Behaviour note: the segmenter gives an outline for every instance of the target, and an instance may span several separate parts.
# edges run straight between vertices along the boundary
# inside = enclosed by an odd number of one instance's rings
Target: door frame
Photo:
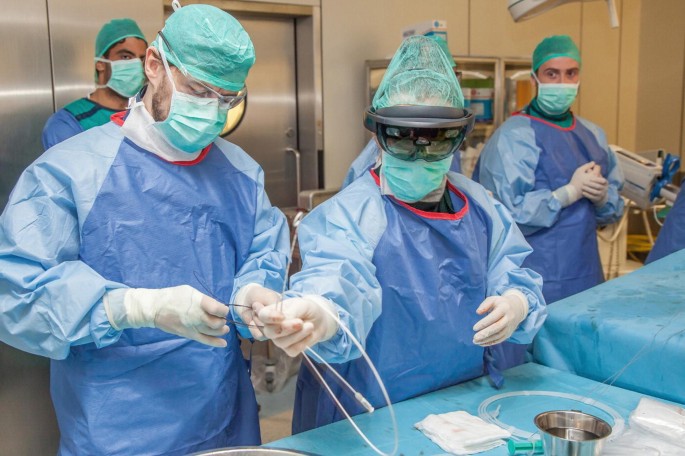
[[[299,191],[324,188],[323,173],[323,129],[322,84],[321,29],[321,11],[319,5],[309,5],[282,3],[270,3],[255,1],[221,0],[184,0],[182,4],[208,4],[219,8],[230,13],[245,13],[255,16],[286,18],[294,19],[295,26],[297,129],[299,159],[300,185]],[[173,11],[172,0],[164,0],[165,14]],[[293,160],[297,160],[295,154],[290,154]]]

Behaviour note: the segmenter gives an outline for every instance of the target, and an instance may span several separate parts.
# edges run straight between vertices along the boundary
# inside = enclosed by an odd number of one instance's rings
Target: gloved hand
[[[239,316],[242,321],[248,328],[253,338],[257,340],[267,340],[260,327],[264,325],[259,319],[257,315],[264,307],[278,303],[281,299],[281,295],[273,290],[266,288],[255,283],[251,283],[242,287],[236,295],[233,308],[233,312]]]
[[[308,296],[285,299],[282,304],[282,313],[277,310],[276,306],[270,306],[263,309],[259,312],[258,317],[264,325],[264,334],[291,357],[298,355],[308,347],[312,347],[317,343],[330,339],[337,331],[339,326],[339,320],[336,308],[329,300],[321,296],[307,295]]]
[[[569,183],[557,189],[553,192],[553,196],[560,201],[561,207],[566,207],[576,202],[583,196],[582,192],[586,182],[591,179],[592,179],[595,174],[591,172],[596,163],[592,162],[589,162],[577,168],[574,172]]]
[[[476,311],[478,315],[489,314],[473,325],[473,330],[478,332],[474,335],[473,343],[482,346],[490,346],[501,342],[507,339],[511,336],[518,326],[526,317],[528,313],[528,303],[526,297],[520,291],[511,289],[506,291],[503,295],[487,297],[481,304]]]
[[[207,345],[218,347],[227,347],[227,341],[220,337],[230,332],[226,322],[226,316],[229,310],[227,306],[202,293],[187,284],[170,288],[156,289],[130,288],[126,290],[123,299],[113,299],[106,294],[104,301],[107,317],[114,328],[118,330],[129,328],[154,327],[166,332],[198,341]]]
[[[583,183],[582,193],[583,197],[587,198],[596,206],[600,207],[607,203],[608,197],[608,182],[601,174],[601,169],[600,165],[595,165],[589,172],[591,177]]]

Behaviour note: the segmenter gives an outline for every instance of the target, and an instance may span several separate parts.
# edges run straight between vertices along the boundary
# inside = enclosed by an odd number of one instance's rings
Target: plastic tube
[[[532,440],[538,433],[531,433],[506,424],[500,421],[487,410],[492,403],[509,397],[526,396],[541,396],[554,397],[574,400],[594,407],[604,412],[613,419],[612,432],[607,440],[612,440],[621,435],[625,428],[625,421],[615,410],[607,405],[589,398],[574,394],[550,391],[532,390],[526,390],[524,391],[516,391],[495,395],[486,399],[479,405],[478,410],[479,417],[488,422],[496,425],[510,432],[513,438],[525,441]]]
[[[364,348],[347,327],[343,325],[338,316],[332,313],[329,309],[322,307],[325,312],[337,321],[339,326],[357,348],[368,365],[374,377],[378,384],[389,411],[394,433],[394,446],[391,453],[385,453],[372,443],[359,427],[343,406],[310,358],[310,355],[314,357],[322,364],[326,365],[331,373],[336,376],[351,396],[370,413],[374,413],[374,408],[363,395],[357,391],[315,351],[309,346],[302,354],[304,359],[310,366],[317,379],[358,434],[375,452],[382,456],[392,456],[396,454],[399,448],[399,432],[393,406],[383,382],[375,367]],[[305,214],[300,210],[293,219],[292,224],[294,231],[291,243],[290,256],[286,268],[286,274],[281,299],[277,304],[277,310],[282,312],[282,303],[288,281],[288,276],[297,239],[299,225]]]
[[[382,456],[391,456],[396,454],[399,448],[399,432],[393,406],[383,382],[373,363],[366,352],[363,347],[348,328],[340,322],[339,317],[331,312],[323,306],[323,310],[338,321],[340,327],[358,349],[372,372],[375,379],[378,384],[384,398],[390,414],[394,433],[394,446],[392,452],[386,453],[382,451],[367,438],[333,392],[317,368],[311,369],[321,384],[326,390],[331,398],[362,439],[376,452]],[[357,401],[371,413],[375,410],[368,402],[360,393],[353,390],[351,386],[345,382],[351,391],[354,391],[353,395]],[[320,356],[308,346],[303,355],[306,359],[308,353],[319,359],[333,371],[329,364],[323,360]]]

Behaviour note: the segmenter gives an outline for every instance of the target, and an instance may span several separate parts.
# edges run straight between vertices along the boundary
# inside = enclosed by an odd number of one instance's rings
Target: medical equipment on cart
[[[667,153],[662,150],[650,153],[657,156],[655,162],[646,157],[650,152],[639,154],[633,153],[615,145],[610,145],[618,160],[619,165],[625,177],[625,183],[621,194],[632,201],[642,209],[647,209],[654,205],[664,202],[672,206],[680,188],[670,183],[680,166],[679,158]]]

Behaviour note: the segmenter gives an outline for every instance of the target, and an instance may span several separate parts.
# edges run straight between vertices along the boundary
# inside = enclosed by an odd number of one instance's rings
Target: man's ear
[[[106,75],[107,63],[100,61],[96,61],[95,64],[95,69],[97,73],[98,84],[106,82],[107,81],[101,81]]]
[[[145,74],[150,84],[155,88],[159,85],[161,80],[166,77],[164,65],[159,55],[153,47],[149,47],[146,52],[144,66]]]

